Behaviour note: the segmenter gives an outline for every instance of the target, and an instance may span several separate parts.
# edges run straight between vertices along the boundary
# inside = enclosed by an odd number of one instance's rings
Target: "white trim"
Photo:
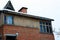
[[[17,12],[12,10],[6,9],[0,9],[3,10],[14,12],[19,13],[24,13],[22,12]]]
[[[3,34],[6,36],[18,36],[15,34]]]

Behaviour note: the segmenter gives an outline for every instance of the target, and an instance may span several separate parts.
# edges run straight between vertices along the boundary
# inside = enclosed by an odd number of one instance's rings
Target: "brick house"
[[[31,15],[25,13],[27,13],[27,9],[29,8],[23,7],[17,12],[16,13],[11,3],[11,1],[8,1],[8,2],[2,11],[1,9],[0,12],[0,40],[54,40],[54,36],[52,30],[52,26],[51,21],[55,21],[53,19],[42,17]]]

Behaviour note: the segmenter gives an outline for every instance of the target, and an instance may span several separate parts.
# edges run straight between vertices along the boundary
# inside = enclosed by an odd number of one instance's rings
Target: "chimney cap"
[[[26,7],[22,7],[18,12],[22,10],[23,9],[29,9]]]

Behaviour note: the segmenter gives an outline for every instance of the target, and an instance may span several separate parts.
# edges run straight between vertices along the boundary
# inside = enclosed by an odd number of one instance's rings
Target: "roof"
[[[15,10],[10,0],[9,0],[5,6],[4,9]]]
[[[0,10],[0,12],[6,13],[9,14],[17,15],[26,17],[31,18],[42,20],[45,20],[54,21],[54,19],[46,18],[47,17],[36,16],[28,14],[24,14],[23,12],[16,12],[11,10],[3,9],[4,10]]]

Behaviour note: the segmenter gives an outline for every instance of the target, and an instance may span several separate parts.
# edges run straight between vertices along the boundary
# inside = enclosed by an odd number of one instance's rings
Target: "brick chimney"
[[[29,8],[23,7],[17,12],[20,12],[27,13],[27,9]]]

